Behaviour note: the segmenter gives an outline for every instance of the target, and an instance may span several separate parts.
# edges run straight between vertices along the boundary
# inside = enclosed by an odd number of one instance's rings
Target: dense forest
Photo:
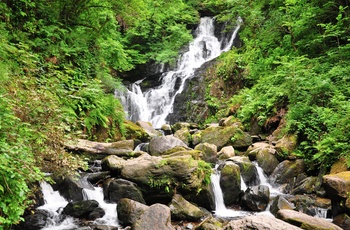
[[[217,20],[235,25],[238,15],[244,20],[240,31],[241,47],[233,49],[220,57],[213,75],[224,79],[227,83],[240,82],[241,86],[239,93],[223,100],[208,98],[214,119],[218,119],[229,113],[233,114],[245,124],[248,130],[254,120],[263,131],[271,119],[279,114],[286,121],[281,134],[297,134],[299,146],[294,156],[304,158],[310,167],[310,171],[326,168],[340,158],[345,157],[350,165],[350,70],[348,63],[350,56],[350,40],[349,2],[345,0],[270,0],[256,1],[216,0],[1,0],[0,8],[0,135],[0,228],[6,228],[18,222],[26,207],[31,204],[32,183],[44,178],[44,172],[67,172],[86,167],[85,160],[67,153],[62,144],[68,139],[77,137],[93,139],[97,130],[104,128],[108,130],[106,141],[123,138],[125,131],[123,124],[125,117],[122,106],[112,92],[122,84],[120,79],[137,66],[151,61],[162,62],[172,62],[181,48],[192,39],[191,30],[202,14],[216,15]]]

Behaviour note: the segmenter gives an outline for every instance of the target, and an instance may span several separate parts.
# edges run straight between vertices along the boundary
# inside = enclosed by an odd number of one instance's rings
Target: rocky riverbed
[[[91,166],[89,170],[75,175],[67,175],[63,177],[51,176],[55,183],[52,187],[68,202],[52,212],[44,209],[38,209],[24,217],[25,221],[14,228],[24,229],[116,229],[253,229],[349,229],[350,201],[350,171],[339,162],[332,169],[331,174],[325,175],[321,172],[315,176],[309,176],[306,172],[304,161],[291,154],[296,146],[296,142],[294,136],[288,136],[272,141],[261,136],[252,136],[244,132],[241,124],[229,117],[221,120],[219,124],[213,124],[201,129],[196,124],[178,123],[172,126],[164,125],[161,130],[156,130],[147,122],[129,123],[127,140],[110,143],[95,142],[79,139],[65,144],[69,151],[85,155],[90,158]],[[224,206],[231,210],[246,211],[247,215],[224,217],[215,214],[216,206],[215,195],[210,180],[215,164],[220,172],[220,186],[222,191]],[[115,225],[101,221],[106,214],[97,198],[86,196],[86,191],[94,191],[99,189],[102,193],[102,201],[109,203],[116,204]],[[268,179],[269,184],[261,183],[257,166]],[[279,190],[280,194],[273,194],[271,185]],[[59,214],[53,224],[53,215],[59,209]],[[67,219],[75,225],[61,225]],[[324,211],[324,218],[317,217],[320,210]],[[243,182],[247,185],[247,189],[241,191]]]

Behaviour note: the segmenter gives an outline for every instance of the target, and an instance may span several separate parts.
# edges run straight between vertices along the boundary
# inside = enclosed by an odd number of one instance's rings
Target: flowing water
[[[41,230],[57,230],[74,229],[78,227],[75,223],[73,218],[69,217],[65,219],[62,222],[61,217],[61,213],[63,209],[68,203],[59,193],[58,191],[54,191],[51,185],[44,181],[40,183],[42,191],[45,204],[37,209],[40,209],[45,210],[51,213],[52,217],[49,223],[46,227]]]
[[[159,128],[165,123],[168,116],[173,110],[174,101],[176,96],[180,94],[184,89],[186,80],[191,79],[194,75],[195,70],[202,66],[205,63],[217,57],[223,52],[230,50],[241,24],[242,20],[239,18],[238,23],[230,38],[228,43],[223,46],[225,39],[220,42],[214,33],[214,18],[202,17],[199,25],[195,32],[195,38],[189,45],[188,51],[181,55],[178,60],[175,70],[163,73],[161,78],[162,84],[159,86],[143,92],[140,86],[143,80],[140,80],[132,84],[125,94],[121,95],[119,91],[116,96],[121,99],[123,105],[129,116],[129,119],[135,121],[139,120],[151,122],[155,128]]]
[[[83,194],[84,200],[96,200],[99,204],[100,207],[105,210],[105,215],[101,218],[95,220],[94,222],[97,224],[101,224],[110,226],[119,227],[118,219],[117,214],[117,208],[116,210],[117,205],[113,203],[107,203],[104,201],[103,188],[101,187],[94,187],[94,190],[87,189],[83,189]]]

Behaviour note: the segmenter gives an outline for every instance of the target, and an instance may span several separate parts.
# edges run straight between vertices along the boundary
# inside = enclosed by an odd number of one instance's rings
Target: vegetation
[[[232,96],[225,102],[231,113],[242,120],[249,130],[251,123],[257,122],[262,131],[270,131],[268,127],[274,117],[278,116],[285,121],[285,126],[280,134],[293,133],[298,135],[299,146],[295,154],[305,159],[308,164],[310,171],[323,167],[329,168],[331,164],[341,157],[346,157],[350,167],[350,135],[349,131],[350,93],[349,69],[346,64],[350,58],[349,31],[350,20],[349,15],[350,11],[348,1],[335,1],[331,0],[313,1],[309,0],[297,1],[290,0],[262,1],[231,1],[209,0],[205,3],[214,11],[218,13],[221,20],[235,19],[240,15],[244,21],[240,33],[243,44],[240,48],[232,50],[221,58],[213,75],[224,79],[229,85],[232,81],[243,85],[238,95]],[[222,110],[217,106],[216,114],[228,113],[227,109]]]
[[[114,140],[122,138],[125,133],[124,125],[124,113],[119,101],[114,96],[114,89],[120,86],[119,75],[132,69],[137,65],[153,60],[160,62],[171,61],[177,54],[180,47],[192,38],[188,25],[197,23],[198,13],[194,8],[180,0],[81,0],[6,0],[0,2],[0,81],[1,85],[0,96],[0,228],[5,229],[18,222],[29,202],[27,198],[30,194],[29,185],[43,178],[43,172],[53,172],[60,173],[72,171],[87,166],[79,157],[66,152],[63,144],[69,138],[81,137],[92,139]],[[101,137],[101,131],[106,133]]]
[[[87,166],[79,157],[66,152],[64,142],[69,138],[82,137],[92,139],[101,139],[98,133],[105,132],[102,139],[106,141],[120,139],[125,135],[124,122],[124,113],[119,101],[113,95],[114,89],[120,87],[120,77],[136,66],[150,61],[163,62],[173,62],[180,48],[192,38],[190,29],[199,19],[199,11],[217,15],[218,20],[231,22],[233,27],[238,16],[244,20],[240,33],[242,47],[232,50],[221,57],[214,71],[210,72],[213,78],[222,78],[226,87],[240,86],[224,93],[220,99],[207,95],[210,111],[218,116],[229,113],[233,114],[249,128],[256,121],[262,131],[273,131],[267,127],[277,115],[286,122],[280,134],[292,133],[298,136],[299,147],[295,153],[306,160],[310,170],[327,167],[341,157],[345,157],[350,165],[350,124],[349,120],[350,106],[350,69],[347,65],[350,57],[349,1],[319,0],[265,0],[261,1],[191,0],[6,0],[0,2],[0,134],[0,228],[8,228],[19,221],[22,214],[30,202],[27,198],[30,194],[29,185],[43,178],[43,172],[63,172],[72,171]],[[207,174],[210,168],[202,164],[197,174],[206,174],[205,184],[209,181]]]

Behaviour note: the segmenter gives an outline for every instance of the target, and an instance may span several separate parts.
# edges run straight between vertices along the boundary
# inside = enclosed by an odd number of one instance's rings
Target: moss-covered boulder
[[[113,203],[118,203],[119,200],[123,198],[128,198],[139,202],[144,204],[146,203],[141,192],[136,184],[130,181],[118,178],[111,178],[110,180],[106,180],[104,184],[103,183],[104,199],[108,200]]]
[[[211,166],[203,161],[194,160],[191,155],[173,156],[162,157],[145,154],[138,158],[127,160],[123,165],[121,172],[121,177],[128,180],[135,182],[141,190],[147,203],[152,203],[159,202],[167,204],[169,203],[174,193],[177,191],[184,195],[188,200],[192,201],[194,198],[203,187],[209,184],[211,172]]]
[[[106,171],[110,171],[113,175],[118,176],[120,173],[124,163],[127,161],[122,158],[114,155],[112,155],[104,158],[101,163],[102,169],[102,170]]]
[[[182,128],[178,130],[174,133],[174,137],[178,138],[179,139],[184,142],[187,146],[190,146],[192,143],[192,136],[189,129],[187,128]]]
[[[225,205],[228,206],[233,204],[237,204],[240,196],[241,190],[240,168],[238,165],[230,161],[227,161],[223,167],[222,167],[220,180],[220,184],[222,191]]]
[[[215,163],[217,160],[217,146],[213,144],[206,143],[203,143],[196,145],[194,149],[202,152],[202,160],[203,160],[210,163]]]
[[[272,148],[263,148],[258,151],[256,155],[256,160],[258,164],[263,170],[266,175],[270,176],[280,162],[278,160],[275,153],[277,152]]]
[[[346,160],[343,156],[343,158],[341,158],[337,161],[331,166],[330,174],[336,174],[342,172],[348,171],[350,169],[347,164]]]
[[[323,178],[323,187],[324,187],[328,197],[330,198],[332,202],[332,206],[333,216],[336,216],[344,213],[348,215],[350,215],[350,171],[341,172],[341,173],[325,175]]]
[[[150,140],[151,138],[150,136],[143,128],[136,124],[131,121],[125,120],[124,122],[125,134],[125,138],[128,139],[137,139],[143,142],[146,142]]]
[[[148,206],[133,200],[126,198],[121,198],[117,204],[117,208],[118,218],[119,222],[124,226],[129,226],[133,225],[140,216],[140,215],[150,208]]]
[[[284,209],[292,210],[296,207],[294,205],[287,200],[282,196],[278,195],[273,201],[270,208],[270,212],[275,216],[279,210]]]
[[[280,156],[289,157],[291,157],[292,152],[294,151],[297,146],[297,136],[295,135],[286,135],[282,137],[284,138],[279,139],[276,143],[275,148]]]
[[[151,138],[158,136],[161,136],[162,135],[161,132],[160,132],[155,129],[154,128],[150,122],[141,121],[137,121],[136,124],[142,128]]]
[[[279,184],[289,183],[295,179],[298,175],[303,173],[305,170],[305,165],[303,160],[299,159],[298,160],[294,160],[290,161],[291,160],[286,160],[280,163],[275,169],[271,175],[270,178],[272,182]]]
[[[141,214],[137,220],[133,223],[132,228],[134,230],[144,230],[148,229],[157,230],[175,230],[171,223],[171,215],[170,208],[162,204],[153,204]]]
[[[252,162],[256,160],[256,156],[259,151],[263,149],[268,148],[273,149],[270,151],[274,150],[275,153],[274,146],[269,144],[265,142],[257,142],[252,144],[247,148],[246,154]]]
[[[315,189],[316,185],[317,177],[307,177],[296,184],[291,192],[291,194],[311,194],[316,192]]]
[[[226,127],[218,126],[212,126],[203,130],[199,133],[193,134],[196,136],[192,138],[194,139],[198,138],[201,143],[205,143],[215,144],[218,148],[218,150],[225,146],[231,145],[235,148],[248,148],[252,143],[252,139],[250,135],[246,133],[245,133],[240,129],[236,127],[232,126],[224,126]]]

